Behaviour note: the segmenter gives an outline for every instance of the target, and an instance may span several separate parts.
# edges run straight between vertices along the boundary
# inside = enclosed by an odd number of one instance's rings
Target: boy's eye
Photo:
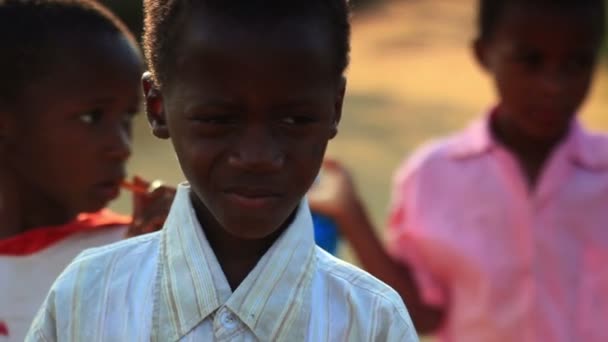
[[[313,117],[305,115],[293,115],[289,116],[286,116],[280,119],[282,124],[291,125],[300,125],[312,123],[316,121]]]
[[[78,119],[82,122],[86,124],[91,125],[98,123],[101,119],[103,115],[102,111],[100,110],[94,110],[89,112],[78,115]]]
[[[542,61],[542,57],[540,54],[532,53],[524,53],[518,56],[517,55],[517,60],[521,63],[528,67],[537,67],[541,65]]]

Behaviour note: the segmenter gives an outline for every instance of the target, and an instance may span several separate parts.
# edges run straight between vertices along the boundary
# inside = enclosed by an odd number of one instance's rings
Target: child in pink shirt
[[[495,82],[499,100],[495,107],[465,130],[420,150],[396,172],[390,213],[387,250],[379,242],[346,170],[333,160],[325,163],[326,191],[311,195],[311,207],[335,218],[344,234],[351,242],[365,267],[400,292],[418,329],[423,333],[436,332],[445,341],[608,341],[608,330],[605,325],[608,312],[608,136],[589,134],[578,122],[576,114],[588,93],[604,32],[604,0],[480,0],[479,35],[474,44],[475,57]]]

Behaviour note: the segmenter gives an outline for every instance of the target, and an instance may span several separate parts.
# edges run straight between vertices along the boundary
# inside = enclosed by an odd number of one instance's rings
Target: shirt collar
[[[312,222],[308,206],[304,199],[300,205],[293,222],[271,247],[233,294],[197,219],[189,198],[190,186],[183,184],[178,187],[175,199],[161,235],[160,259],[158,276],[153,338],[160,341],[179,340],[224,304],[262,341],[274,340],[278,335],[287,331],[294,340],[303,340],[308,327],[310,312],[310,300],[315,251]]]
[[[586,132],[578,121],[575,121],[572,127],[565,147],[568,148],[568,153],[572,161],[577,165],[591,171],[599,171],[608,170],[608,136],[601,134],[594,134]]]
[[[557,148],[563,150],[573,163],[588,170],[601,170],[608,169],[608,139],[605,135],[593,134],[587,133],[582,127],[578,119],[574,118],[570,130],[566,138]],[[490,125],[490,121],[494,110],[490,111],[480,119],[475,121],[462,133],[453,137],[449,144],[449,154],[455,159],[465,159],[478,157],[490,152],[499,145],[492,136]]]
[[[480,119],[475,121],[461,133],[452,138],[449,143],[449,155],[455,159],[465,159],[477,157],[489,152],[496,147],[496,143],[491,134],[490,125],[490,119],[493,111],[490,111]]]
[[[79,233],[95,231],[101,229],[127,225],[131,222],[131,218],[114,213],[107,209],[103,209],[95,213],[82,213],[78,215],[76,219],[71,222],[64,225],[54,226],[39,227],[5,239],[0,239],[0,255],[8,256],[23,257],[37,253],[71,236]]]

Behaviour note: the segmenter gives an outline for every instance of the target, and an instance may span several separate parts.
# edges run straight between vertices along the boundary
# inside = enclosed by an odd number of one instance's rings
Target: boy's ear
[[[157,137],[161,139],[168,139],[170,135],[167,124],[162,95],[154,81],[151,72],[145,72],[142,77],[142,84],[144,92],[145,104],[145,109],[148,121],[152,129],[152,133]]]
[[[472,51],[477,62],[479,66],[485,70],[489,70],[489,66],[486,46],[487,42],[478,37],[472,43]]]
[[[330,135],[330,139],[333,139],[337,135],[338,131],[339,124],[341,119],[344,99],[345,95],[347,80],[343,75],[338,84],[337,94],[334,105],[334,115]]]

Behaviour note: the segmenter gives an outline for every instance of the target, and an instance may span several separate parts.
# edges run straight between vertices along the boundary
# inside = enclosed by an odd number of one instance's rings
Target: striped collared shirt
[[[197,220],[189,198],[189,186],[181,185],[164,228],[161,232],[146,235],[107,246],[86,251],[73,262],[56,281],[29,332],[26,341],[288,341],[412,341],[418,340],[405,306],[396,292],[368,274],[325,253],[314,244],[312,222],[307,204],[303,201],[292,224],[272,246],[240,285],[232,292],[217,260]]]

